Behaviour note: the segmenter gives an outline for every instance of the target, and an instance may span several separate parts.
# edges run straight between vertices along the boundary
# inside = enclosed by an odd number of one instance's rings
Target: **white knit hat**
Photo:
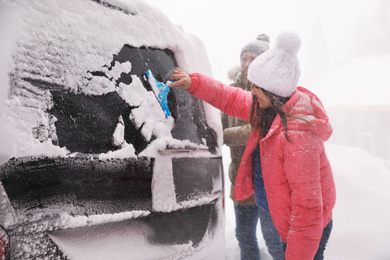
[[[279,96],[286,97],[290,97],[295,91],[297,89],[298,81],[300,74],[300,66],[297,57],[297,53],[301,45],[301,40],[297,34],[290,32],[284,32],[279,35],[276,41],[276,46],[260,55],[251,63],[248,69],[248,80],[257,86]]]

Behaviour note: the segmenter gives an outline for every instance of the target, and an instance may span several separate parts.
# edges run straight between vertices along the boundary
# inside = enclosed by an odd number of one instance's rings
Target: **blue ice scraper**
[[[168,107],[167,97],[170,89],[171,87],[163,83],[158,81],[154,76],[151,70],[149,70],[145,72],[147,76],[150,84],[160,104],[165,113],[166,118],[167,118],[172,115]]]

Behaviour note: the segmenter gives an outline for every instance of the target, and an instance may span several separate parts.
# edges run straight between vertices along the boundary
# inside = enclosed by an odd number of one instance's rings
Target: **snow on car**
[[[0,73],[0,119],[2,130],[0,138],[0,252],[4,258],[21,259],[223,259],[224,233],[223,182],[219,112],[207,104],[195,99],[179,88],[169,89],[169,79],[175,67],[179,66],[188,72],[199,72],[211,76],[211,68],[202,42],[171,23],[163,13],[141,0],[72,0],[64,1],[42,0],[5,0],[0,2],[0,54],[2,58]],[[156,93],[156,82],[165,87],[164,97]]]

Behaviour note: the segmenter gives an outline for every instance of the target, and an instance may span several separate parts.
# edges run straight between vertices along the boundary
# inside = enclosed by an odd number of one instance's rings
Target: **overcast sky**
[[[270,36],[272,47],[279,32],[290,30],[299,34],[302,40],[302,47],[298,54],[301,63],[302,73],[300,85],[316,90],[325,91],[322,85],[315,82],[334,81],[334,78],[323,79],[327,74],[334,73],[335,67],[341,67],[345,70],[351,67],[348,63],[352,60],[380,57],[390,53],[390,0],[330,0],[326,1],[314,0],[275,0],[271,1],[267,0],[145,0],[149,3],[157,7],[167,15],[173,23],[180,25],[184,30],[197,36],[204,42],[213,71],[214,78],[229,84],[226,71],[239,64],[240,50],[245,44],[255,39],[258,34],[265,33]],[[376,65],[381,67],[384,61],[376,60],[370,67],[371,72]],[[366,70],[359,67],[357,71],[350,73],[360,75],[359,70]],[[355,82],[342,82],[353,86]],[[349,88],[345,87],[345,94],[349,94]],[[361,83],[364,79],[356,80]],[[372,77],[379,78],[377,74]]]

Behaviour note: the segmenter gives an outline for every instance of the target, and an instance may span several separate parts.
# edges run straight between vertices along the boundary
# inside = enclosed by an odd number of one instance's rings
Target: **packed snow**
[[[115,89],[115,80],[123,73],[131,70],[131,63],[117,63],[109,71],[104,65],[110,64],[113,54],[117,53],[125,43],[135,47],[146,46],[163,49],[167,48],[174,51],[179,66],[190,72],[201,72],[210,76],[211,70],[203,44],[195,37],[182,31],[179,27],[173,26],[164,14],[140,0],[129,1],[103,1],[114,6],[119,6],[124,9],[105,15],[98,15],[105,9],[109,9],[92,1],[68,2],[59,3],[51,1],[38,2],[3,0],[0,13],[3,35],[0,47],[3,61],[0,80],[4,87],[1,93],[1,119],[8,122],[4,126],[4,133],[0,138],[2,144],[0,152],[0,157],[24,156],[38,154],[66,155],[68,151],[50,145],[51,140],[40,142],[35,139],[29,140],[31,127],[38,123],[44,124],[46,128],[50,128],[42,111],[51,105],[47,93],[41,92],[42,98],[36,100],[29,98],[28,93],[11,98],[6,105],[10,66],[14,66],[11,73],[19,78],[28,77],[55,85],[64,85],[68,90],[78,91],[88,95],[94,95],[117,91],[129,105],[141,107],[132,115],[138,124],[145,123],[142,131],[148,138],[153,134],[160,134],[165,137],[171,128],[171,118],[165,119],[163,111],[152,108],[160,105],[146,90],[140,91],[140,81],[136,78],[131,85],[135,93],[128,94],[130,90],[121,84]],[[18,118],[22,114],[31,114],[30,118],[24,122],[9,119],[11,114],[11,118]],[[91,77],[90,71],[100,71],[106,73],[108,77]],[[218,112],[206,104],[207,117],[211,118]],[[209,119],[209,125],[218,130],[219,122]],[[86,17],[79,15],[77,10],[89,10]],[[61,20],[45,23],[45,21],[60,15]],[[122,12],[124,11],[139,13],[132,17]],[[17,47],[21,39],[25,39],[25,45]],[[149,102],[138,103],[146,98]],[[15,133],[23,133],[22,138]],[[32,92],[37,91],[28,85]],[[29,12],[27,16],[22,10]],[[93,78],[86,84],[88,78]],[[27,48],[34,48],[33,52]],[[32,107],[39,108],[33,111]],[[117,30],[112,30],[112,25]],[[115,15],[114,21],[111,15]],[[62,25],[63,20],[66,26]],[[94,22],[90,23],[91,18]]]

